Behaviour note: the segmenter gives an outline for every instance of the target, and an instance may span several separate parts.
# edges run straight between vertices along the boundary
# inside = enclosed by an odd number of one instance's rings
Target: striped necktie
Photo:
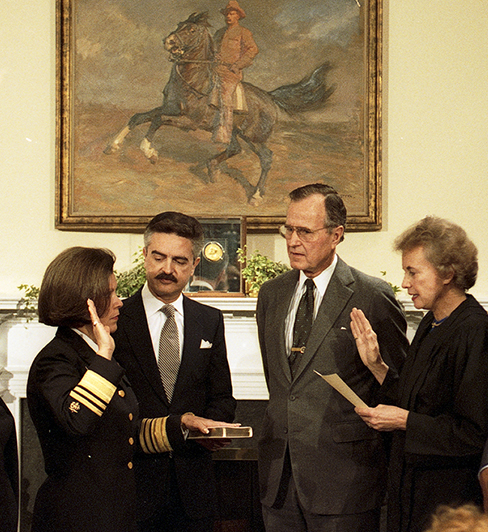
[[[163,326],[160,337],[158,357],[158,366],[161,378],[168,401],[171,402],[180,364],[179,336],[175,316],[175,308],[171,305],[165,305],[160,309],[167,317]]]

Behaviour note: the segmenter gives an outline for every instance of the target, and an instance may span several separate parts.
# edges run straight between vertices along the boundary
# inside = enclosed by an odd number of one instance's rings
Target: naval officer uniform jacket
[[[132,460],[135,447],[139,444],[139,411],[137,401],[123,370],[115,360],[108,360],[98,355],[78,333],[67,327],[59,327],[54,339],[38,354],[31,367],[27,387],[27,395],[29,410],[38,434],[43,453],[47,478],[38,491],[34,508],[32,532],[95,532],[131,532],[135,531],[135,485]],[[157,439],[149,451],[165,451],[163,441],[157,450]],[[159,419],[160,435],[164,430],[164,419]]]

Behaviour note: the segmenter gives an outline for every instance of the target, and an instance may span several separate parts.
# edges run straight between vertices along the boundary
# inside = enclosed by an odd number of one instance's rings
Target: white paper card
[[[335,389],[344,397],[355,406],[363,407],[367,407],[363,400],[359,398],[355,392],[341,379],[338,374],[323,375],[318,372],[314,370],[315,373],[321,377]]]

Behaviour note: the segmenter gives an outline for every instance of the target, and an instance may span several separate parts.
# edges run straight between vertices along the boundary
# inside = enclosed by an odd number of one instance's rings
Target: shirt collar
[[[149,289],[146,281],[143,287],[141,295],[146,313],[148,317],[153,315],[160,311],[160,310],[165,303],[154,296]],[[180,315],[183,316],[183,296],[184,295],[180,294],[177,300],[171,303],[171,304]]]
[[[324,295],[331,278],[335,270],[338,260],[337,256],[335,253],[332,263],[323,271],[317,276],[313,278],[316,288],[322,298]],[[299,291],[302,292],[303,288],[305,282],[308,277],[304,273],[303,271],[300,271],[299,282]]]
[[[82,338],[89,346],[91,348],[96,352],[98,352],[98,345],[87,335],[80,330],[76,328],[72,328],[72,330],[82,337]]]

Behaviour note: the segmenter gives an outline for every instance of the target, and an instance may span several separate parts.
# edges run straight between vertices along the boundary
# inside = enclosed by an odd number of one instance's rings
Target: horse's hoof
[[[256,207],[260,205],[263,201],[263,198],[259,190],[257,190],[254,194],[249,201],[250,205]]]
[[[118,151],[120,151],[120,146],[117,144],[110,144],[104,149],[103,153],[107,155],[110,155],[115,153]]]
[[[158,152],[152,146],[150,142],[147,138],[145,138],[141,141],[140,148],[143,152],[145,156],[151,163],[152,164],[156,164],[158,160]]]

